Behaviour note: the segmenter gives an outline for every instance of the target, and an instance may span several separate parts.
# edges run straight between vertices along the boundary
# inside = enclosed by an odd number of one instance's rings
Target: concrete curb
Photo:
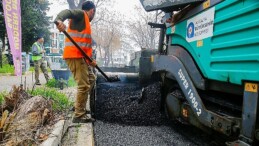
[[[94,136],[93,127],[93,123],[87,123],[83,124],[80,124],[80,128],[78,130],[78,136],[76,146],[92,146],[96,145],[94,143]]]
[[[72,118],[68,118],[70,119],[68,120],[61,120],[57,122],[54,126],[52,133],[49,136],[47,140],[40,144],[40,146],[61,146],[62,144],[62,140],[64,137],[64,135],[67,131],[68,133],[68,128],[78,128],[76,133],[72,133],[75,134],[77,134],[76,139],[76,146],[93,146],[95,145],[94,136],[94,131],[93,124],[92,122],[88,123],[77,123],[72,124]],[[89,108],[89,102],[88,100],[87,109],[91,110]],[[91,117],[90,113],[88,116]],[[87,99],[89,100],[89,98]]]
[[[91,123],[81,123],[79,124],[80,126],[78,130],[78,136],[76,146],[93,146],[95,145],[94,140],[94,129],[92,121]],[[86,107],[89,111],[91,110],[90,107],[90,97],[89,95]],[[89,117],[92,117],[90,116],[92,115],[88,114]]]
[[[69,120],[61,120],[59,121],[55,124],[52,132],[49,136],[47,140],[45,140],[42,144],[41,142],[40,146],[57,146],[61,145],[61,141],[63,136],[67,130],[69,125],[71,121]]]

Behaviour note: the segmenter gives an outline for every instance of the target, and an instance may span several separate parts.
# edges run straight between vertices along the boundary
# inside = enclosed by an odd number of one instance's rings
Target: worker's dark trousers
[[[49,78],[47,68],[47,66],[46,61],[45,63],[43,59],[39,59],[41,60],[34,60],[34,64],[35,76],[35,83],[40,83],[39,76],[40,72],[40,68],[44,74],[46,80],[48,83]]]

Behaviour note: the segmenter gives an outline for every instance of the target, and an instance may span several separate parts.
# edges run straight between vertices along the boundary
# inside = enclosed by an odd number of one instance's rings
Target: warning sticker
[[[245,86],[245,91],[252,92],[258,92],[258,84],[250,83],[246,83]]]
[[[214,19],[215,8],[214,7],[192,18],[187,21],[186,34],[186,39],[188,42],[192,42],[197,40],[201,40],[212,36],[213,35],[213,31]]]

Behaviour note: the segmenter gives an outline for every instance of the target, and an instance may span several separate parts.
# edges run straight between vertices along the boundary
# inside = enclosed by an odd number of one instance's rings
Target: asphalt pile
[[[145,126],[160,125],[167,122],[166,118],[163,113],[160,112],[160,99],[159,84],[157,83],[149,86],[145,88],[140,87],[135,84],[129,84],[125,86],[121,84],[122,85],[115,85],[111,88],[108,84],[101,84],[97,86],[97,97],[96,108],[97,106],[96,113],[96,118],[101,120],[105,122],[115,123],[123,125]]]

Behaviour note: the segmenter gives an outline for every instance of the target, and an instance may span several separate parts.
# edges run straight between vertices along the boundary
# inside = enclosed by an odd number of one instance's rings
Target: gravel
[[[94,123],[95,143],[98,146],[116,145],[138,146],[138,145],[145,146],[159,145],[160,146],[200,145],[212,145],[212,139],[198,129],[192,126],[183,125],[179,123],[174,123],[169,121],[164,114],[165,113],[159,111],[160,107],[160,99],[159,84],[155,83],[145,88],[144,92],[142,94],[142,88],[136,84],[108,83],[97,84],[96,118],[98,120]],[[143,96],[142,101],[141,100],[140,96]]]

